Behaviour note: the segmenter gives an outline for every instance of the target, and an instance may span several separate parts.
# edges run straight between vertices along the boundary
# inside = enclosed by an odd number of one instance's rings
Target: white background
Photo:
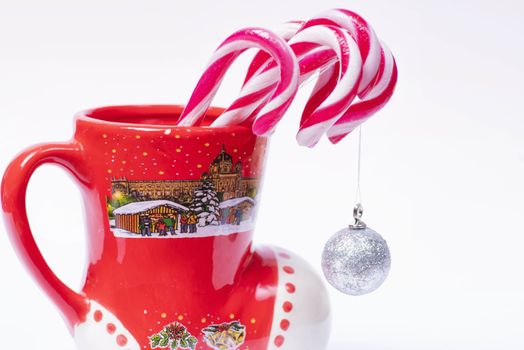
[[[72,133],[72,116],[78,110],[101,105],[152,103],[185,103],[211,52],[232,30],[251,25],[276,28],[286,20],[307,18],[323,10],[342,6],[358,11],[371,22],[396,55],[399,68],[399,85],[390,105],[364,127],[363,191],[366,221],[389,241],[394,259],[390,278],[378,292],[361,298],[346,297],[332,290],[334,321],[330,350],[411,349],[500,349],[524,349],[524,249],[524,127],[522,107],[524,8],[522,1],[392,1],[388,0],[346,1],[277,0],[253,1],[69,1],[0,1],[0,9],[0,170],[20,149],[37,142],[68,139]],[[308,91],[302,91],[273,138],[256,241],[286,246],[307,258],[318,269],[322,246],[332,233],[349,224],[356,182],[356,137],[351,137],[335,147],[324,141],[313,150],[298,147],[293,137]],[[45,167],[37,171],[28,191],[30,218],[36,237],[52,267],[71,286],[79,286],[85,253],[81,199],[74,183],[58,168]],[[44,349],[75,349],[57,312],[23,270],[2,231],[0,238],[0,331],[2,348],[36,347]],[[247,61],[245,57],[231,72],[215,103],[223,106],[235,96]]]

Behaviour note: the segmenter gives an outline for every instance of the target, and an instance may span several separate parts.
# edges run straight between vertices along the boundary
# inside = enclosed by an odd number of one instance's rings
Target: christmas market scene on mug
[[[124,177],[111,179],[112,196],[107,198],[107,205],[110,227],[116,236],[127,237],[155,237],[196,236],[204,234],[216,233],[217,225],[222,233],[238,232],[240,227],[245,228],[252,224],[255,209],[258,178],[246,178],[242,176],[242,162],[239,160],[234,163],[224,144],[221,151],[211,163],[207,171],[202,172],[200,179],[188,180],[129,180]]]

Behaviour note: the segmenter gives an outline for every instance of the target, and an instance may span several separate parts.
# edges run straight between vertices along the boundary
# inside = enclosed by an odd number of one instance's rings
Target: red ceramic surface
[[[249,127],[237,126],[218,128],[206,128],[223,110],[215,108],[210,109],[203,127],[178,127],[174,125],[182,109],[178,106],[123,106],[96,109],[76,115],[76,133],[70,142],[37,145],[21,153],[7,168],[2,184],[2,205],[9,234],[16,251],[30,273],[60,310],[80,349],[148,349],[153,348],[194,349],[320,349],[324,347],[329,329],[329,306],[323,284],[303,260],[291,253],[275,247],[253,247],[252,241],[268,139],[253,135]],[[71,291],[48,267],[31,234],[25,208],[26,187],[33,171],[43,163],[59,164],[71,172],[81,187],[85,203],[88,232],[88,257],[83,288],[80,292]]]

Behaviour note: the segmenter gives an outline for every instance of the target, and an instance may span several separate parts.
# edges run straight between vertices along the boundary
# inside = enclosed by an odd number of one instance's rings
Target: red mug
[[[175,349],[244,349],[249,350],[284,349],[324,349],[330,332],[330,312],[328,298],[322,282],[303,259],[284,249],[266,246],[253,246],[252,241],[268,139],[254,135],[249,126],[207,127],[224,110],[211,107],[201,127],[177,127],[176,122],[183,108],[179,106],[121,106],[95,109],[78,114],[75,119],[76,130],[72,141],[38,145],[26,150],[13,160],[6,170],[2,184],[2,206],[9,235],[16,251],[29,272],[60,310],[80,350],[120,349],[129,350],[162,348]],[[56,163],[71,172],[81,188],[85,204],[88,229],[88,260],[83,286],[80,292],[73,291],[54,274],[39,251],[31,232],[27,217],[25,198],[28,181],[35,169],[45,163]]]

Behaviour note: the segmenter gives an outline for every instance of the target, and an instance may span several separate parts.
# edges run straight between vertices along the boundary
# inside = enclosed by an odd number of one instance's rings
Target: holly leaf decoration
[[[165,336],[160,342],[160,347],[166,348],[169,343],[169,337]]]
[[[188,340],[190,343],[194,343],[194,344],[198,343],[198,341],[196,337],[192,336],[191,335],[188,339]]]
[[[151,346],[151,348],[157,348],[159,345],[162,338],[159,334],[154,334],[153,336],[149,337]]]
[[[188,339],[189,345],[192,350],[194,350],[196,346],[196,345],[198,342],[197,338],[193,336],[190,336]]]
[[[174,322],[167,325],[159,332],[150,336],[149,339],[151,348],[164,348],[173,350],[182,349],[190,349],[194,350],[198,341],[198,339],[188,332],[187,328],[183,325],[177,322]]]

